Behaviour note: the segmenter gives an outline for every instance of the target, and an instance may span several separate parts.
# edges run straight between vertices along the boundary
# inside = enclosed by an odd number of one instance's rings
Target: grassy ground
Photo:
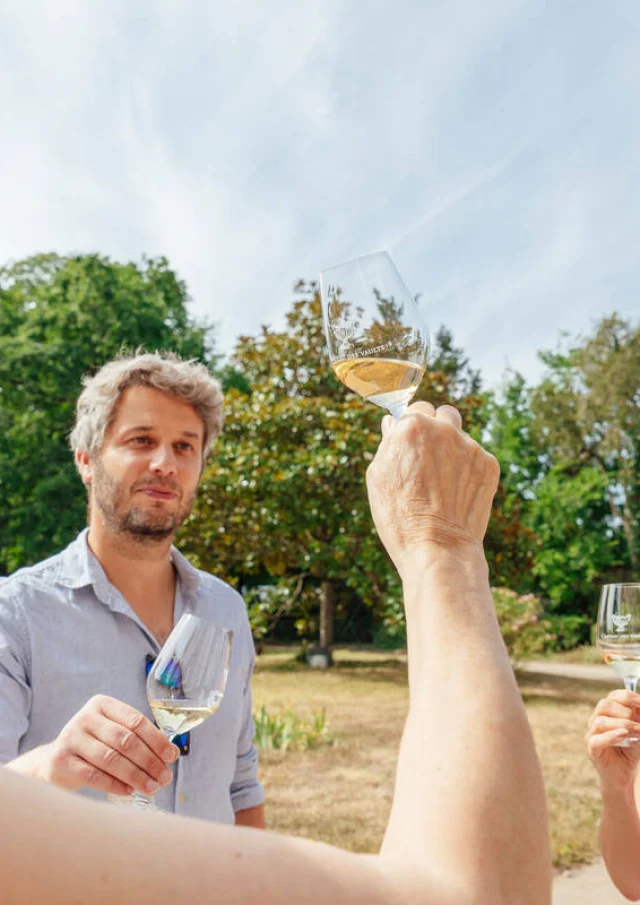
[[[262,777],[266,786],[269,825],[283,832],[309,836],[356,851],[375,851],[379,846],[391,803],[396,756],[407,706],[405,658],[400,654],[351,649],[336,652],[336,667],[330,671],[312,670],[294,663],[290,649],[260,655],[254,681],[254,709],[264,704],[272,714],[289,707],[303,718],[326,707],[327,722],[337,744],[300,752],[270,752],[262,754]],[[597,852],[596,834],[600,808],[595,773],[586,756],[584,742],[587,720],[597,700],[610,689],[595,682],[520,674],[519,680],[542,762],[547,790],[554,864],[559,867],[590,860]]]

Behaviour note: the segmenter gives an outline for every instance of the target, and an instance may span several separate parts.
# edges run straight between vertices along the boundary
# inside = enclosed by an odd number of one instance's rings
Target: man
[[[0,585],[0,759],[13,770],[89,796],[152,794],[161,809],[222,822],[264,827],[263,790],[257,779],[257,756],[253,741],[250,683],[255,659],[252,638],[242,598],[225,583],[192,567],[172,545],[173,536],[191,510],[206,457],[222,426],[221,388],[204,366],[169,355],[145,354],[110,362],[84,384],[71,437],[76,464],[88,494],[89,526],[66,550],[35,566],[18,571]],[[233,653],[225,695],[218,712],[194,731],[183,757],[153,724],[145,691],[146,669],[184,611],[208,616],[234,631]]]
[[[385,418],[381,445],[366,478],[376,527],[402,579],[408,631],[410,706],[400,750],[394,799],[385,838],[379,856],[353,854],[311,841],[186,820],[134,813],[125,822],[117,809],[90,803],[0,770],[0,808],[12,821],[0,847],[0,881],[5,905],[66,905],[70,902],[117,905],[124,901],[147,905],[169,898],[175,905],[198,903],[350,905],[550,905],[551,877],[544,791],[526,715],[494,614],[482,545],[499,471],[496,461],[460,431],[459,413],[447,406],[436,411],[426,403],[416,403],[398,422]]]

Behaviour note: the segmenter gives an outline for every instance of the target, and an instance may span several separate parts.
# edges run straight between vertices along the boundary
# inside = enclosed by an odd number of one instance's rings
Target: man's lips
[[[168,500],[177,498],[177,493],[169,488],[159,486],[147,485],[142,487],[137,491],[145,494],[155,499],[161,499]]]

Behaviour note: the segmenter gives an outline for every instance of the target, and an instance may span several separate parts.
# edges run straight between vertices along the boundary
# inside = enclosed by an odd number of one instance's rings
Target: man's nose
[[[171,444],[160,444],[155,447],[150,464],[150,468],[153,473],[167,475],[175,474],[177,470],[175,452]]]

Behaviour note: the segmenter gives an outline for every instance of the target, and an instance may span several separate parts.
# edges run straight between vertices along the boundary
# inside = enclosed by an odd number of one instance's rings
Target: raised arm
[[[12,822],[0,848],[0,878],[7,903],[57,904],[89,900],[96,905],[134,901],[143,905],[169,897],[173,902],[281,905],[297,900],[312,905],[407,905],[544,905],[550,901],[550,876],[542,782],[524,711],[496,625],[481,544],[497,479],[496,463],[456,429],[450,409],[433,418],[429,406],[418,404],[396,424],[385,423],[384,438],[367,477],[372,509],[379,532],[403,579],[407,611],[410,667],[410,709],[400,755],[393,811],[380,856],[353,855],[321,844],[238,828],[211,825],[170,816],[127,813],[125,820],[120,809],[85,801],[0,769],[0,804]]]

